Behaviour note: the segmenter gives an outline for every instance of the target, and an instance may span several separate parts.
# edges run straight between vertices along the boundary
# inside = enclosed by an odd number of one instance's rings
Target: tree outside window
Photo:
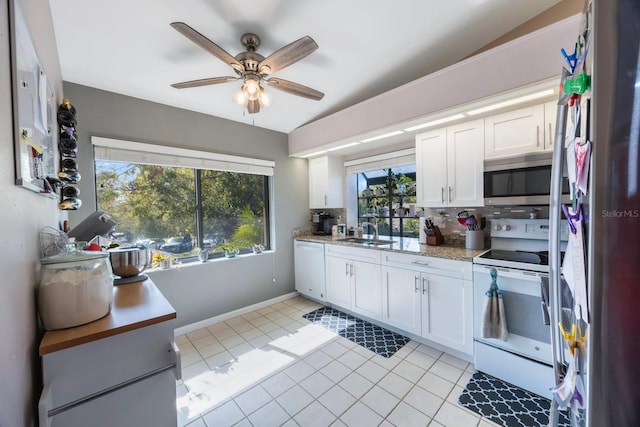
[[[96,160],[96,189],[98,208],[111,214],[118,223],[116,230],[123,235],[123,242],[146,244],[153,249],[172,253],[181,258],[193,256],[202,248],[212,254],[216,253],[216,248],[226,243],[246,252],[254,245],[261,245],[268,248],[268,176],[221,171],[102,161]]]

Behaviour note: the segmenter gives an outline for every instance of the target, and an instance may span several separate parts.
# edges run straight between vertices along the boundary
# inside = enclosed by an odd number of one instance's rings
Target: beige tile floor
[[[497,425],[458,405],[458,397],[474,371],[472,364],[414,341],[410,342],[389,358],[385,358],[304,319],[302,315],[322,306],[302,297],[296,297],[177,337],[176,341],[181,349],[183,379],[177,383],[178,426],[182,427],[265,426],[347,426],[352,427],[387,426],[488,427]]]

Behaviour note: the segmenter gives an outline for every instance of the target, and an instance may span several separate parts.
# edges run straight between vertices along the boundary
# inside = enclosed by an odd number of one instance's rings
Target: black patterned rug
[[[550,400],[532,393],[481,372],[475,372],[459,398],[459,403],[463,406],[504,427],[547,427],[549,422],[549,416]],[[558,427],[571,427],[565,412],[560,412]]]
[[[410,339],[401,335],[329,307],[323,307],[302,316],[304,318],[329,330],[384,357],[388,358],[410,341]]]

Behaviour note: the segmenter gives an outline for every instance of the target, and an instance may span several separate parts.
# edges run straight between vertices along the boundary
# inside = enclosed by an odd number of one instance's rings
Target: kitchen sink
[[[378,246],[391,245],[397,241],[391,240],[383,240],[366,238],[350,237],[344,238],[338,240],[342,242],[357,244],[365,246]]]

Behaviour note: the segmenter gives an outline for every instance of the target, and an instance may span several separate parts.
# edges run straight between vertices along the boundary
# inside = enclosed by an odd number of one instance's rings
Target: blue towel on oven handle
[[[500,291],[497,284],[497,272],[495,268],[491,268],[490,273],[492,279],[490,287],[485,294],[485,297],[482,320],[482,337],[499,339],[503,341],[508,341],[508,335],[506,315],[502,293]]]

